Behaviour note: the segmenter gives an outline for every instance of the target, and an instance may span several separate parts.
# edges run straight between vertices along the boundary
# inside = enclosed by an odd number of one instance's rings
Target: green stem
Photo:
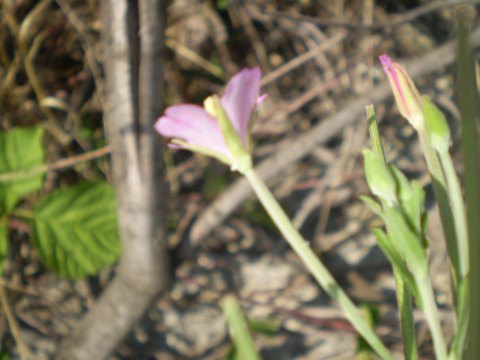
[[[455,291],[461,279],[461,274],[456,233],[455,226],[448,196],[446,179],[436,152],[431,145],[430,142],[429,136],[424,129],[418,129],[419,138],[426,161],[428,169],[431,175],[433,188],[439,210],[447,248],[452,265],[454,274],[453,279]]]
[[[447,349],[441,327],[441,324],[431,282],[428,276],[424,276],[417,278],[418,292],[420,297],[424,313],[431,332],[434,348],[436,360],[447,360]]]
[[[255,348],[254,344],[249,332],[247,323],[236,298],[230,294],[222,298],[221,305],[227,320],[229,327],[232,339],[234,343],[237,354],[237,358],[240,360],[259,360],[261,359]]]
[[[457,95],[462,123],[462,134],[461,139],[464,164],[464,183],[468,225],[469,242],[470,272],[467,278],[467,307],[469,311],[467,315],[469,322],[468,328],[469,334],[468,359],[480,359],[480,341],[476,340],[480,337],[480,309],[478,305],[480,301],[480,262],[478,258],[480,251],[480,223],[479,219],[480,209],[480,189],[478,180],[480,176],[480,163],[478,155],[480,151],[480,138],[478,132],[480,99],[476,80],[475,55],[471,45],[471,29],[473,24],[470,20],[469,13],[458,10],[457,15],[458,42],[457,51],[457,80]]]
[[[380,155],[386,164],[386,160],[382,145],[378,128],[378,124],[377,122],[375,109],[373,105],[366,105],[366,111],[369,124],[369,131],[370,139],[373,151]]]
[[[469,270],[468,235],[466,215],[462,192],[452,159],[449,153],[445,152],[446,153],[439,153],[440,161],[444,171],[447,182],[448,190],[448,194],[450,199],[458,244],[460,269],[462,279],[468,274]]]
[[[463,281],[458,288],[457,301],[458,302],[457,309],[457,323],[455,328],[454,337],[452,342],[450,351],[449,356],[449,360],[455,360],[464,358],[465,350],[465,345],[467,340],[468,334],[468,330],[470,319],[469,292],[469,274]]]
[[[391,354],[368,324],[359,311],[343,290],[342,290],[328,270],[321,262],[308,244],[294,227],[290,220],[264,183],[257,175],[251,167],[243,173],[249,181],[256,194],[270,216],[282,234],[298,256],[300,257],[310,272],[322,287],[333,299],[337,301],[347,318],[358,332],[381,357],[383,359],[387,360],[392,358]]]
[[[413,315],[412,298],[410,291],[406,285],[400,272],[397,271],[394,266],[394,275],[396,283],[396,292],[402,331],[402,339],[404,347],[405,360],[417,360],[418,356],[416,343],[415,326]]]

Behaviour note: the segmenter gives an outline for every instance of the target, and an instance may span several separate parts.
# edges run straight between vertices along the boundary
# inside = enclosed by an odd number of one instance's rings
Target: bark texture
[[[105,359],[127,335],[132,327],[142,316],[158,292],[168,286],[170,278],[163,209],[162,204],[166,194],[165,190],[160,142],[159,136],[154,133],[153,124],[162,111],[162,55],[164,22],[162,1],[155,0],[122,1],[106,0],[101,3],[104,49],[104,63],[106,79],[104,99],[104,119],[108,140],[112,147],[112,161],[114,184],[117,194],[122,253],[116,276],[95,305],[84,317],[70,335],[64,339],[57,354],[56,359]]]

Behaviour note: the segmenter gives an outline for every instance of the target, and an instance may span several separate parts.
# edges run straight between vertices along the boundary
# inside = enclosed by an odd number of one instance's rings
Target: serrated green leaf
[[[43,128],[39,127],[32,127],[30,128],[15,128],[8,132],[4,132],[0,133],[0,173],[16,171],[42,165],[44,162],[44,152],[42,144]],[[37,174],[29,177],[24,177],[19,179],[0,182],[0,206],[2,210],[8,212],[13,209],[20,198],[25,195],[32,192],[37,191],[42,187],[43,178],[43,174]]]
[[[33,215],[33,240],[42,261],[47,267],[64,277],[72,279],[78,279],[89,275],[93,275],[116,260],[120,252],[115,195],[111,186],[103,182],[88,182],[80,185],[58,190],[43,199],[35,206]]]
[[[4,216],[0,218],[0,276],[4,276],[5,261],[8,254],[9,244],[8,231],[8,227],[7,218]]]

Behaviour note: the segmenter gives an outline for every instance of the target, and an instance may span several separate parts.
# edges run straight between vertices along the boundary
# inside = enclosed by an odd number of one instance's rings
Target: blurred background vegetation
[[[455,102],[452,60],[421,60],[455,38],[454,7],[463,3],[476,26],[479,1],[446,1],[302,0],[298,1],[174,0],[165,3],[166,29],[164,69],[165,91],[157,97],[167,105],[178,103],[201,103],[206,96],[220,91],[228,79],[243,67],[260,66],[263,72],[262,93],[268,93],[253,128],[255,162],[267,160],[291,144],[312,149],[284,169],[281,158],[271,166],[270,185],[311,245],[355,300],[372,308],[378,321],[378,332],[394,353],[401,354],[400,330],[395,308],[394,281],[387,261],[377,247],[369,229],[379,222],[357,197],[367,192],[360,156],[362,148],[368,144],[368,124],[364,113],[352,108],[352,101],[369,95],[385,78],[376,58],[383,53],[426,69],[415,80],[421,92],[429,95],[445,112],[457,141],[459,132],[459,111]],[[228,290],[237,293],[256,333],[255,341],[265,359],[349,359],[355,356],[357,340],[350,325],[306,273],[259,206],[246,192],[228,186],[239,177],[213,160],[187,153],[166,151],[157,155],[165,159],[170,194],[162,201],[168,215],[169,242],[174,270],[174,282],[169,290],[161,294],[112,359],[226,359],[231,349],[218,301]],[[0,6],[0,130],[6,133],[17,127],[39,126],[45,130],[42,142],[46,165],[42,188],[22,198],[17,208],[30,211],[40,199],[55,191],[87,181],[111,181],[109,151],[102,120],[104,76],[99,1],[4,0]],[[62,337],[67,335],[115,274],[115,264],[81,280],[71,281],[49,270],[31,241],[32,225],[19,215],[8,219],[8,244],[0,286],[6,289],[23,340],[36,359],[52,358]],[[416,137],[394,107],[390,96],[376,106],[387,158],[412,178],[427,186],[429,180]],[[431,211],[429,217],[432,242],[432,272],[445,323],[451,322],[448,269],[437,214]],[[325,120],[346,110],[346,124],[313,145],[302,143],[301,135],[310,133]],[[17,347],[4,317],[0,321],[1,352],[17,357]],[[420,354],[431,359],[431,344],[425,324],[417,323]],[[216,216],[226,220],[212,226],[204,215],[213,201],[217,201]],[[426,187],[428,207],[433,209],[431,189]],[[222,205],[229,202],[242,204],[229,209]],[[461,155],[458,142],[454,143],[454,154]]]

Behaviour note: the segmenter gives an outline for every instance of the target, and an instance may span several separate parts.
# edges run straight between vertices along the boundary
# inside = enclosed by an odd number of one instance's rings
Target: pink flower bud
[[[380,56],[380,61],[387,76],[391,86],[396,102],[398,108],[400,112],[412,125],[417,130],[423,127],[424,120],[422,102],[421,97],[412,80],[405,70],[400,64],[392,62],[388,55],[385,54]]]

